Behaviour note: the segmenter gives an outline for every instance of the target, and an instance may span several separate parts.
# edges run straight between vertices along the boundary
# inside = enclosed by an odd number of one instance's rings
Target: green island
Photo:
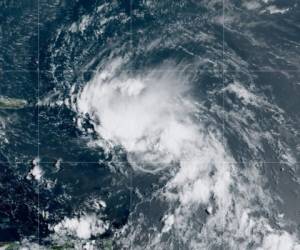
[[[27,105],[27,101],[22,99],[11,98],[2,96],[0,96],[0,109],[19,109],[23,108]]]

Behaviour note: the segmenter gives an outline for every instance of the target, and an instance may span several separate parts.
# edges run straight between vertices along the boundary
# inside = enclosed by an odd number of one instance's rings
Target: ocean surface
[[[0,249],[150,249],[211,249],[300,250],[300,2],[296,0],[140,0],[71,0],[0,0]]]

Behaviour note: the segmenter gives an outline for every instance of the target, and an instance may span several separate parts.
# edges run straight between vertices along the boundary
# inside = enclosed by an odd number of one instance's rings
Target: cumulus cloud
[[[300,248],[300,244],[295,243],[295,238],[291,235],[286,232],[284,232],[279,234],[273,233],[269,234],[268,236],[264,238],[263,243],[261,250],[299,250]]]
[[[42,177],[44,173],[40,165],[40,160],[39,158],[35,158],[32,163],[32,165],[33,165],[31,170],[30,171],[27,176],[27,179],[34,179],[38,181],[41,181]]]
[[[76,236],[81,239],[88,239],[92,236],[97,236],[102,234],[105,233],[109,226],[107,223],[96,217],[96,215],[83,215],[85,216],[70,218],[66,218],[57,224],[53,226],[53,229],[56,235],[62,236],[66,236],[70,235],[72,236]]]

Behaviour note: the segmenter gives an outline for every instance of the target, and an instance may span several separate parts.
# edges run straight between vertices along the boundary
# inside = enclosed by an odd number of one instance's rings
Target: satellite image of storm
[[[300,250],[300,0],[0,0],[0,250],[255,250]]]

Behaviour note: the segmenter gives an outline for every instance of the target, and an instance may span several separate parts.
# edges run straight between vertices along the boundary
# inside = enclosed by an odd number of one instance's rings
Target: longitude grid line
[[[133,20],[132,21],[133,15],[132,16],[133,6],[133,0],[129,0],[130,8],[130,40],[129,44],[130,48],[130,52],[132,53],[132,57],[133,55]],[[130,189],[129,214],[129,223],[131,219],[132,221],[132,201],[133,183],[133,172],[131,168],[130,170]],[[130,248],[131,250],[133,249],[132,238],[131,236],[130,238]],[[131,65],[129,71],[132,71],[129,73],[133,74],[134,73],[132,67]],[[130,233],[130,230],[129,231]]]
[[[224,68],[224,38],[225,32],[224,34],[225,16],[225,0],[222,0],[222,85],[223,89],[225,88],[224,79],[224,73],[225,75]],[[224,133],[225,127],[225,105],[225,101],[224,103],[225,94],[223,90],[222,93],[222,100],[223,112],[222,119],[223,117],[222,130],[222,141],[223,147],[225,144],[225,131]],[[222,234],[223,233],[225,229],[225,218],[223,218],[224,221],[222,222],[223,230]],[[222,246],[221,246],[222,248],[224,244],[223,240],[223,237],[222,236],[221,243],[222,241]],[[226,164],[224,160],[223,163],[223,168],[225,164]]]
[[[39,102],[40,96],[39,97],[40,91],[39,89],[40,85],[40,12],[39,14],[40,8],[40,0],[37,0],[37,4],[38,12],[37,10],[38,18],[38,32],[37,36],[38,44],[37,50],[38,54],[37,53],[38,60],[37,77],[38,79],[37,84],[38,82],[37,91],[38,91],[37,96]],[[38,184],[38,209],[37,213],[38,213],[37,217],[38,221],[38,247],[40,250],[40,184]],[[39,105],[37,105],[37,147],[38,161],[40,158],[40,150],[39,146],[40,142],[40,136],[39,117]]]

